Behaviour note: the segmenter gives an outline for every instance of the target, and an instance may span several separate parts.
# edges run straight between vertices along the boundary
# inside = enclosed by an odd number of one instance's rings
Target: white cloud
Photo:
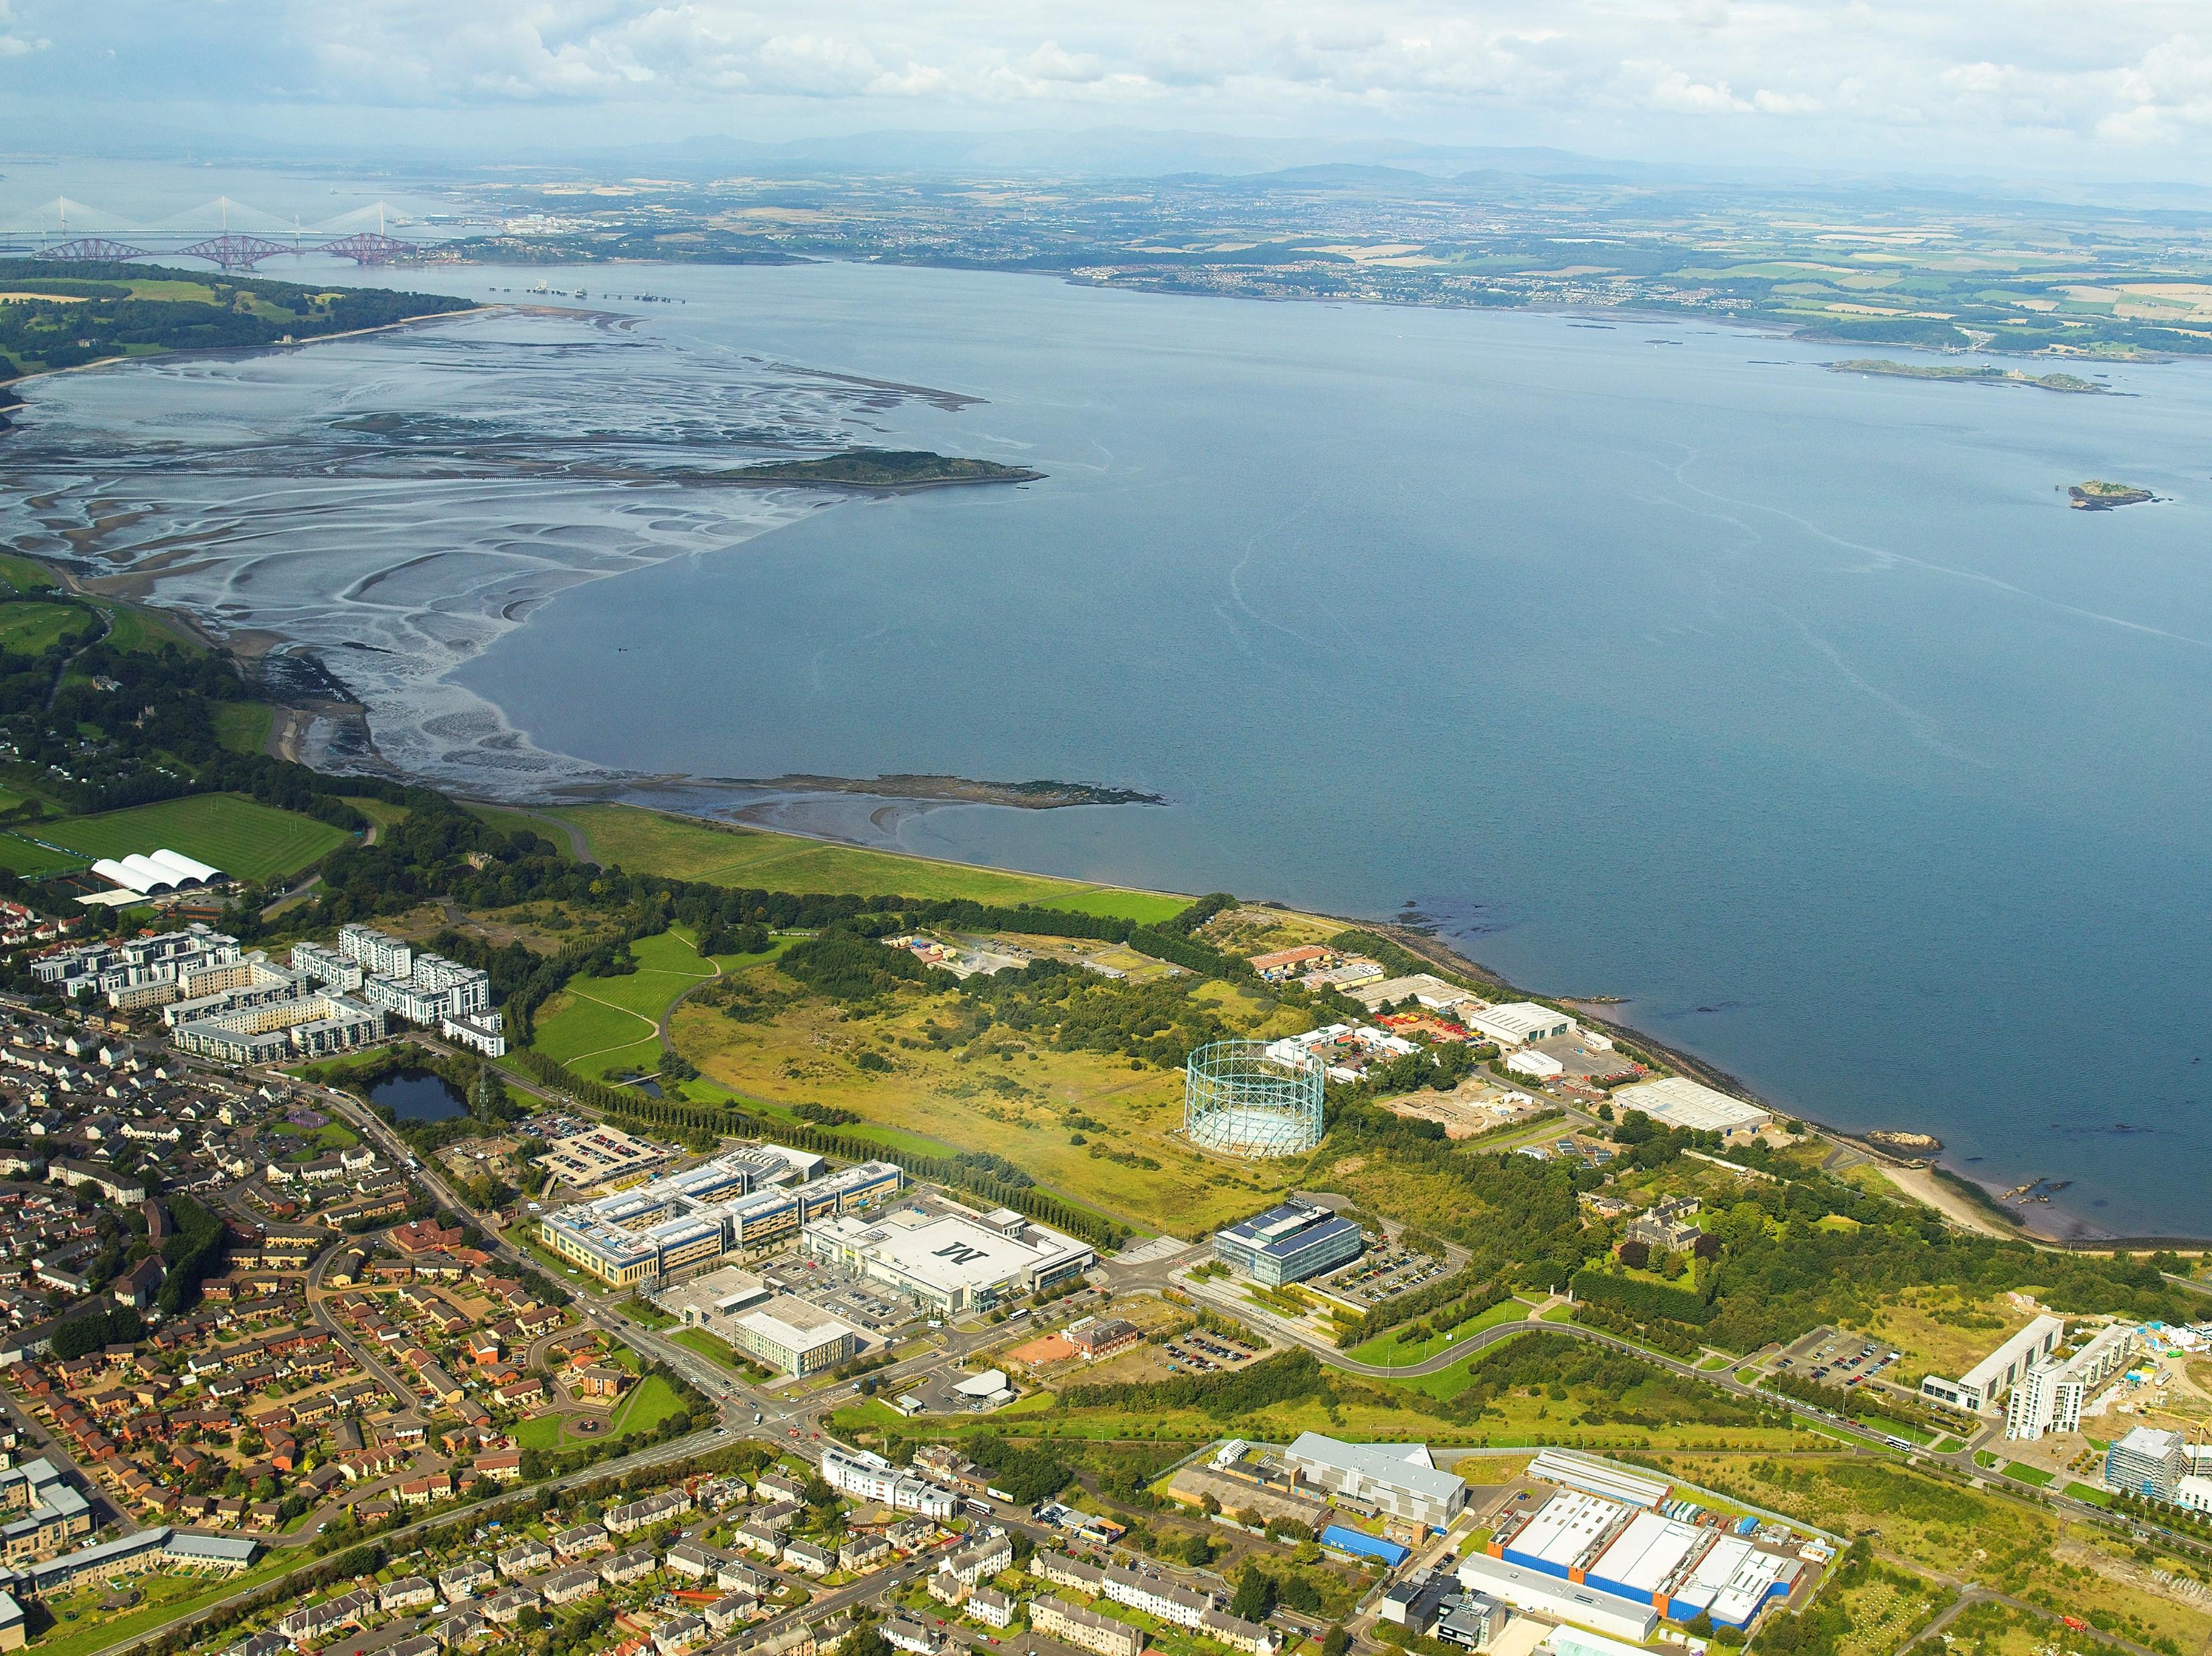
[[[46,39],[36,39],[15,32],[11,26],[15,21],[9,0],[0,0],[0,58],[20,57],[46,49],[51,43]]]
[[[1753,106],[1735,95],[1725,80],[1710,84],[1692,80],[1685,71],[1659,65],[1643,99],[1651,108],[1669,112],[1696,115],[1747,112]],[[1644,66],[1627,65],[1632,72]]]
[[[227,0],[221,6],[178,7],[173,0],[0,0],[0,60],[42,51],[37,72],[0,66],[0,92],[81,84],[156,103],[185,82],[210,99],[453,110],[562,105],[644,110],[700,128],[764,126],[791,108],[860,126],[895,106],[950,124],[979,111],[997,121],[1115,120],[1321,133],[1334,124],[1449,137],[1478,129],[1530,142],[1591,137],[1665,154],[1668,140],[1763,155],[1766,133],[1854,163],[1868,153],[2012,163],[2017,156],[2166,149],[2179,167],[2212,176],[2212,32],[2203,0]]]

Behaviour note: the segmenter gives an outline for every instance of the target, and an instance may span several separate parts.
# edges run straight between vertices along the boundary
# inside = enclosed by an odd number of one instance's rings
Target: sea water
[[[530,358],[618,432],[625,372],[688,397],[767,374],[782,418],[742,458],[805,439],[928,448],[1036,467],[1045,482],[845,503],[702,504],[702,491],[546,483],[524,494],[540,562],[564,520],[596,547],[616,517],[664,545],[594,566],[587,585],[546,579],[438,661],[438,683],[497,714],[429,752],[463,775],[471,752],[618,771],[720,777],[937,772],[994,779],[1074,779],[1162,792],[1167,808],[880,810],[844,798],[787,807],[787,821],[952,858],[1378,916],[1411,913],[1532,990],[1626,998],[1618,1016],[1826,1122],[1934,1131],[1953,1164],[2000,1188],[2042,1174],[2075,1180],[2057,1205],[2099,1230],[2212,1234],[2212,1083],[2202,1075],[2212,662],[2211,375],[2191,365],[2101,367],[2104,397],[1830,373],[1839,350],[1689,321],[1243,302],[1103,292],[1048,279],[850,265],[781,268],[573,269],[550,276],[632,321],[623,332],[533,320],[631,354],[620,373]],[[351,408],[435,408],[460,366],[430,331],[295,354]],[[348,540],[355,557],[485,555],[499,513],[479,487],[479,510],[447,521],[423,504]],[[2069,511],[2059,487],[2095,476],[2148,486],[2161,502],[2107,514]],[[857,388],[836,408],[794,410],[787,368],[957,394]],[[483,295],[540,273],[462,270],[388,278]],[[88,395],[48,381],[25,425],[71,417]],[[324,485],[282,466],[270,520]],[[635,306],[606,288],[686,301]]]

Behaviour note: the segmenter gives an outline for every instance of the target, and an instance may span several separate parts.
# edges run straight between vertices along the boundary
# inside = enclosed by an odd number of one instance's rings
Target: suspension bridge
[[[252,272],[270,259],[318,254],[349,259],[361,267],[379,266],[422,251],[431,243],[416,220],[379,202],[313,227],[304,226],[222,197],[157,225],[135,225],[66,197],[0,225],[0,255],[30,258],[61,264],[123,263],[137,260],[189,258],[206,261],[227,273]]]

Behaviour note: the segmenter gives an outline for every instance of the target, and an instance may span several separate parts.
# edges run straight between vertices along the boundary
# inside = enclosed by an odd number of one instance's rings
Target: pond
[[[431,1069],[411,1067],[393,1071],[373,1083],[367,1093],[371,1103],[389,1110],[397,1119],[404,1121],[431,1121],[454,1118],[468,1113],[468,1100],[463,1090]]]

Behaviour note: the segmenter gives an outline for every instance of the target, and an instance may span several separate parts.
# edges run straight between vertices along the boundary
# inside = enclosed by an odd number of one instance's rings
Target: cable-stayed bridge
[[[0,255],[33,258],[61,264],[183,258],[203,259],[229,273],[251,272],[270,258],[318,253],[347,258],[362,266],[382,265],[429,245],[414,218],[379,202],[313,226],[304,226],[222,197],[157,224],[136,224],[64,196],[0,224]]]

